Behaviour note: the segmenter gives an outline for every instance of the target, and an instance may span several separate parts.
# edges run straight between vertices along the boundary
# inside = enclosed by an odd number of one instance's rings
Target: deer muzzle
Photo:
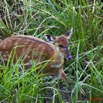
[[[66,56],[64,57],[68,60],[72,60],[72,56],[69,48],[65,48]]]

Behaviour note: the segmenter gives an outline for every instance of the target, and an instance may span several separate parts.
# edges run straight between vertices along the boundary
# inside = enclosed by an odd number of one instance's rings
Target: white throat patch
[[[53,64],[52,63],[51,68],[60,68],[62,65],[62,61],[61,63]]]

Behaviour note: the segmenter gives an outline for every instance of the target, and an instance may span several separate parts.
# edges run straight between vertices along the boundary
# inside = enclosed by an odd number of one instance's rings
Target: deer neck
[[[62,53],[60,51],[58,46],[56,45],[55,47],[55,51],[52,61],[51,67],[54,68],[61,68],[63,65],[64,61],[64,57]]]

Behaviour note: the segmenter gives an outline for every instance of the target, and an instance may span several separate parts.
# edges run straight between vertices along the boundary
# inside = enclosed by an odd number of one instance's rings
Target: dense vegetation
[[[4,70],[3,74],[4,75],[0,74],[0,103],[44,103],[78,103],[76,102],[85,103],[102,103],[103,101],[103,3],[99,0],[0,0],[0,38],[3,39],[14,34],[19,35],[17,34],[31,35],[43,39],[45,34],[49,34],[57,36],[63,34],[68,30],[73,27],[73,35],[70,41],[70,46],[73,57],[72,61],[65,62],[65,67],[64,69],[67,74],[67,82],[61,81],[51,77],[52,76],[45,76],[45,74],[35,72],[38,68],[34,66],[28,71],[24,71],[23,65],[22,67],[23,71],[21,74],[17,69],[21,66],[18,62],[14,65],[9,59],[7,64],[3,63],[0,67]],[[3,61],[2,56],[1,59]]]

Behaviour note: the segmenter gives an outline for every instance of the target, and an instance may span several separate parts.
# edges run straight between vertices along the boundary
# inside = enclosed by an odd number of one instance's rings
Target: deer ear
[[[65,36],[69,39],[70,39],[73,33],[73,28],[70,29],[70,30],[65,33]]]
[[[49,35],[45,35],[45,38],[47,42],[54,43],[55,41],[55,37]]]

